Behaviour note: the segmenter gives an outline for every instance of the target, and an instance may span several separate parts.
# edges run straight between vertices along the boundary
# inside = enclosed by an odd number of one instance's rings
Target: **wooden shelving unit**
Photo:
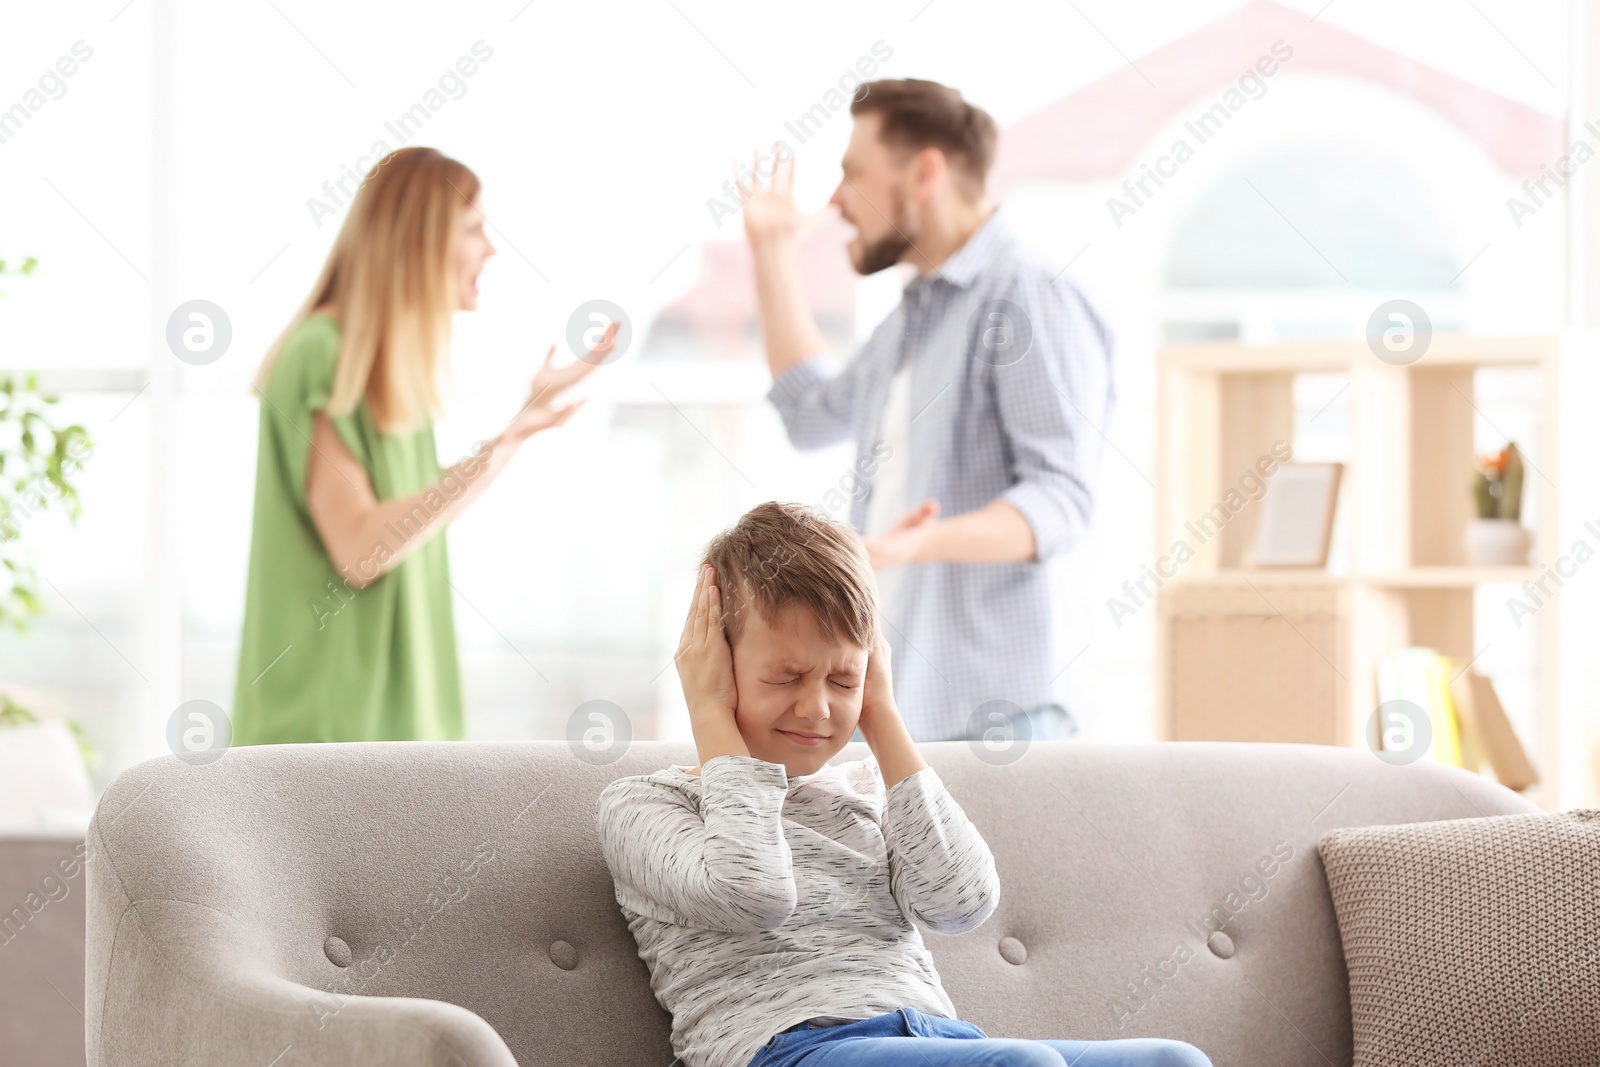
[[[1461,665],[1475,660],[1484,646],[1474,633],[1474,591],[1484,584],[1535,581],[1559,523],[1557,494],[1547,485],[1537,492],[1537,515],[1524,510],[1523,523],[1534,530],[1533,564],[1510,567],[1469,566],[1460,538],[1474,507],[1466,484],[1474,457],[1475,373],[1483,367],[1524,367],[1540,375],[1541,409],[1537,441],[1519,441],[1531,462],[1528,477],[1557,482],[1560,337],[1494,338],[1435,336],[1423,359],[1405,367],[1384,363],[1362,341],[1249,345],[1222,343],[1170,346],[1159,353],[1158,558],[1182,540],[1194,553],[1160,588],[1159,717],[1171,739],[1280,740],[1364,746],[1366,723],[1377,705],[1373,662],[1406,645],[1431,645]],[[1210,510],[1276,442],[1294,443],[1293,381],[1298,374],[1347,375],[1349,451],[1341,496],[1347,561],[1344,571],[1243,568],[1242,561],[1254,526],[1256,503],[1250,501],[1202,541],[1192,521]],[[1546,803],[1559,794],[1560,750],[1558,611],[1538,611],[1536,737],[1522,737],[1543,778],[1533,798]]]

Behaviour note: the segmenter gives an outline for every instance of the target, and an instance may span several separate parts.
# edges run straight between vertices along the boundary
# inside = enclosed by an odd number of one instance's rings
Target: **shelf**
[[[1347,372],[1358,363],[1376,363],[1374,355],[1363,340],[1286,343],[1269,346],[1210,342],[1166,346],[1160,351],[1159,360],[1164,368],[1217,373],[1279,373]],[[1483,338],[1452,335],[1435,335],[1422,359],[1407,366],[1411,369],[1447,366],[1538,366],[1555,354],[1560,339],[1549,335],[1518,338]]]
[[[1478,453],[1482,405],[1517,377],[1515,406],[1537,407],[1517,425],[1526,452],[1553,475],[1559,473],[1561,433],[1555,416],[1565,403],[1562,382],[1566,366],[1591,362],[1566,336],[1467,337],[1442,331],[1432,337],[1422,358],[1405,366],[1380,361],[1362,336],[1258,345],[1231,342],[1176,345],[1162,349],[1158,361],[1157,524],[1152,552],[1168,551],[1155,574],[1172,573],[1173,544],[1187,545],[1183,566],[1158,590],[1158,690],[1167,737],[1191,739],[1293,740],[1360,745],[1377,701],[1375,663],[1400,647],[1429,646],[1460,663],[1473,663],[1499,622],[1474,609],[1490,592],[1522,591],[1527,582],[1549,584],[1549,565],[1467,566],[1462,532],[1477,514],[1468,479]],[[1296,405],[1295,379],[1321,371],[1343,376],[1343,417],[1317,432],[1335,437],[1345,465],[1339,504],[1342,529],[1337,568],[1248,568],[1262,494],[1250,493],[1242,475],[1311,429]],[[1528,648],[1493,666],[1508,679],[1550,797],[1567,797],[1559,772],[1574,763],[1562,703],[1563,611],[1539,612]],[[1543,483],[1522,517],[1547,556],[1561,525],[1558,493]],[[1505,368],[1506,375],[1479,374],[1485,368]]]
[[[1369,585],[1392,588],[1468,588],[1486,584],[1520,584],[1537,576],[1540,569],[1530,566],[1439,566],[1412,568],[1400,571],[1364,575],[1363,581]]]
[[[1249,570],[1232,570],[1172,579],[1164,584],[1170,587],[1185,588],[1223,587],[1233,585],[1311,585],[1360,584],[1378,588],[1405,589],[1439,589],[1470,588],[1487,584],[1518,584],[1535,578],[1541,571],[1533,566],[1437,566],[1355,575],[1330,573],[1322,569],[1284,568]]]
[[[1332,574],[1322,569],[1296,568],[1274,568],[1257,570],[1231,570],[1171,579],[1164,583],[1164,588],[1215,588],[1250,584],[1261,585],[1333,585],[1348,581],[1348,575]]]

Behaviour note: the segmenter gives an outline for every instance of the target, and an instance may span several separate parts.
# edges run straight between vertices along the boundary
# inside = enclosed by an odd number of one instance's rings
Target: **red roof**
[[[1241,8],[1129,64],[1004,129],[991,184],[997,191],[1016,178],[1090,179],[1124,173],[1161,127],[1232,85],[1280,40],[1294,50],[1291,59],[1279,64],[1279,73],[1337,73],[1386,86],[1435,108],[1477,142],[1507,172],[1529,175],[1564,153],[1565,121],[1519,103],[1270,0],[1253,0]],[[655,324],[686,333],[700,354],[741,359],[760,346],[754,331],[757,312],[748,244],[740,237],[704,243],[701,276],[683,297],[663,309]],[[853,229],[832,214],[799,244],[801,282],[814,315],[841,344],[849,343],[854,317],[856,275],[844,250]]]
[[[749,246],[742,238],[707,241],[702,247],[701,275],[686,294],[661,310],[651,332],[661,327],[687,329],[705,355],[742,358],[758,340],[751,335],[758,314]],[[848,343],[853,332],[856,275],[845,249],[855,230],[830,212],[813,231],[800,239],[797,248],[801,283],[809,306],[824,330],[842,344]],[[652,349],[647,337],[644,353]],[[733,223],[742,231],[742,219]]]
[[[1124,173],[1161,127],[1237,82],[1280,39],[1294,51],[1275,76],[1312,72],[1342,74],[1389,87],[1436,109],[1484,148],[1500,167],[1513,174],[1530,174],[1564,153],[1565,121],[1526,106],[1331,25],[1268,0],[1254,1],[1159,49],[1110,74],[1005,129],[994,170],[993,187],[999,189],[1015,178],[1089,179]]]

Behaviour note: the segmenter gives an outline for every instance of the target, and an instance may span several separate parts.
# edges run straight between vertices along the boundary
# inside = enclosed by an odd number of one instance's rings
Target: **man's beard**
[[[911,248],[914,225],[910,218],[905,199],[897,191],[893,193],[892,225],[888,233],[871,243],[862,246],[859,258],[855,265],[859,275],[870,275],[900,263],[907,250]]]

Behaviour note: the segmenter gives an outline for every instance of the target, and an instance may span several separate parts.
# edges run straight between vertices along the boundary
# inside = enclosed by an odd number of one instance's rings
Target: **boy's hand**
[[[866,679],[863,684],[863,701],[858,727],[877,761],[886,788],[890,788],[927,765],[920,755],[899,712],[893,696],[889,644],[880,618],[878,635],[869,656]]]
[[[733,672],[731,651],[722,622],[720,593],[713,568],[708,565],[702,567],[675,659],[691,719],[698,735],[703,725],[736,726],[737,693]]]
[[[890,651],[881,620],[874,647],[870,650],[863,690],[862,707],[858,722],[858,726],[866,740],[871,744],[873,730],[889,719],[899,719],[899,713],[893,697]]]

